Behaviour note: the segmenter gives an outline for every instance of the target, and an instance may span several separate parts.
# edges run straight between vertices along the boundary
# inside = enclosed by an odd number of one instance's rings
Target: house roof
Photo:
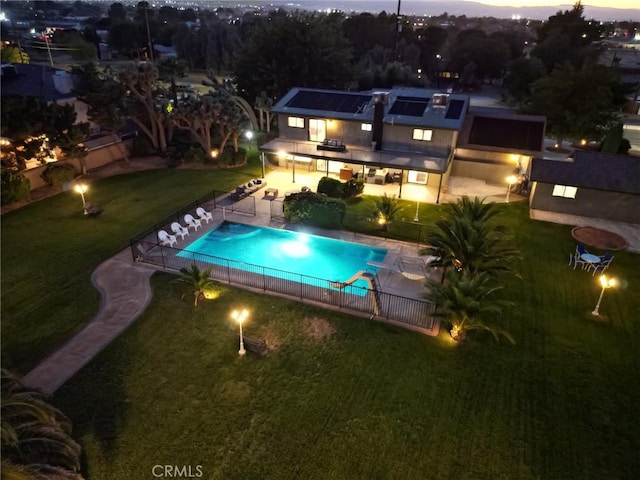
[[[436,90],[412,88],[396,88],[359,92],[298,88],[293,88],[271,109],[275,113],[308,117],[329,118],[367,122],[372,122],[374,110],[373,106],[377,99],[384,99],[385,105],[383,123],[454,130],[458,130],[462,127],[469,104],[469,96],[459,94],[441,94]],[[440,99],[434,101],[436,96]]]
[[[467,115],[458,140],[457,147],[481,150],[501,151],[511,153],[519,153],[534,156],[541,156],[544,148],[545,128],[546,120],[544,116],[525,115],[519,114],[509,109],[501,108],[472,107]]]
[[[2,96],[9,95],[28,96],[39,97],[48,102],[55,101],[72,99],[76,96],[71,92],[70,75],[66,71],[50,67],[45,65],[27,64],[2,64],[1,88],[0,93]],[[15,76],[14,70],[10,67],[15,67]]]
[[[533,159],[531,169],[531,180],[539,182],[633,194],[640,194],[640,158],[628,155],[604,154],[606,153],[577,150],[574,159],[560,160],[554,160],[538,158]]]

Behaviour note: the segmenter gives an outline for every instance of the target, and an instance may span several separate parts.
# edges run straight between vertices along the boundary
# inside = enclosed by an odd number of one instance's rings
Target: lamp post
[[[417,194],[416,205],[416,210],[415,215],[413,220],[414,222],[418,222],[419,220],[419,206],[421,197],[420,193]]]
[[[232,311],[232,318],[239,323],[239,333],[240,337],[239,346],[239,350],[238,352],[240,356],[244,356],[246,353],[244,346],[242,325],[244,321],[248,315],[248,311],[244,308],[241,313],[236,310]]]
[[[86,212],[86,203],[85,199],[84,194],[88,189],[87,185],[83,183],[81,183],[75,185],[74,190],[78,193],[80,193],[82,201],[83,207],[83,211]]]
[[[593,316],[599,316],[599,309],[601,301],[603,297],[604,291],[608,288],[614,287],[616,284],[616,280],[613,278],[607,278],[606,275],[602,275],[599,280],[602,287],[600,295],[597,303],[594,310],[591,312]]]
[[[508,183],[506,198],[506,203],[509,203],[509,197],[511,186],[517,182],[517,178],[513,175],[512,175],[506,178],[507,185]]]

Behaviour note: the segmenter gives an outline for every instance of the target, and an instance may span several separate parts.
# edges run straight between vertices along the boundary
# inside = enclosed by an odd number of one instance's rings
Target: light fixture
[[[86,203],[84,194],[88,189],[88,188],[87,184],[81,183],[75,185],[74,190],[81,195],[82,202],[83,206],[83,210],[86,214]]]
[[[517,177],[513,175],[512,175],[506,178],[507,185],[508,183],[506,198],[506,203],[509,203],[509,196],[511,188],[511,186],[517,182]]]
[[[613,288],[616,284],[616,280],[613,278],[607,278],[606,275],[601,275],[599,279],[600,283],[602,287],[600,295],[597,303],[595,309],[591,312],[593,316],[599,316],[599,309],[601,301],[603,297],[604,291],[608,288]]]
[[[231,315],[234,320],[239,323],[239,338],[240,336],[239,350],[238,352],[240,356],[243,356],[247,353],[244,347],[243,336],[242,324],[246,319],[248,315],[248,310],[244,309],[240,312],[234,310]]]

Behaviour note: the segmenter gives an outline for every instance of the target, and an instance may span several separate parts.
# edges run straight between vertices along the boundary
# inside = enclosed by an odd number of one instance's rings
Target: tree
[[[423,249],[420,254],[438,257],[430,264],[461,272],[468,272],[473,275],[483,273],[494,276],[502,271],[517,275],[511,266],[512,261],[519,257],[519,251],[511,246],[504,227],[496,224],[493,220],[497,213],[494,204],[485,204],[479,199],[471,200],[465,196],[455,204],[447,204],[445,218],[436,222],[436,228],[428,232],[425,241],[429,246]]]
[[[540,26],[537,31],[538,43],[530,54],[541,59],[549,73],[558,65],[568,62],[579,69],[585,61],[595,61],[601,50],[592,46],[593,42],[600,40],[602,28],[598,21],[587,21],[584,17],[584,8],[578,0],[571,10],[559,11]]]
[[[155,149],[163,153],[167,152],[167,133],[170,127],[170,119],[167,107],[168,101],[157,96],[162,94],[162,89],[158,84],[158,70],[150,63],[138,63],[132,66],[122,68],[118,74],[118,81],[128,90],[128,95],[125,99],[124,112],[149,139]]]
[[[234,74],[240,96],[251,102],[264,91],[271,98],[280,98],[293,86],[321,88],[344,88],[351,78],[351,52],[348,42],[341,33],[336,22],[320,15],[296,13],[289,16],[277,17],[268,22],[261,23],[250,31],[248,37],[237,53]]]
[[[1,61],[4,63],[9,63],[30,64],[30,58],[28,54],[17,45],[10,45],[2,48],[1,53]]]
[[[81,480],[80,469],[81,448],[71,437],[71,422],[64,414],[47,402],[44,395],[21,384],[15,376],[3,368],[1,374],[1,433],[2,477],[5,478]]]
[[[169,81],[173,100],[174,100],[174,105],[178,105],[178,101],[176,85],[176,78],[181,78],[186,76],[188,70],[186,62],[175,57],[163,57],[156,64],[159,74],[159,79],[162,80]]]
[[[111,4],[108,11],[108,16],[112,21],[119,20],[126,20],[126,11],[124,5],[121,3],[117,2]]]
[[[452,338],[457,341],[463,340],[468,332],[474,330],[484,330],[490,332],[497,341],[500,335],[504,337],[512,343],[516,343],[513,337],[506,331],[499,327],[486,322],[485,318],[494,319],[500,316],[504,307],[511,305],[510,302],[493,298],[495,293],[503,287],[490,285],[490,277],[487,273],[474,274],[468,270],[458,274],[450,269],[445,276],[445,281],[442,283],[432,280],[427,281],[428,292],[425,297],[436,304],[435,316],[442,317],[449,327]]]
[[[181,277],[179,277],[177,281],[187,284],[193,289],[194,297],[194,306],[197,307],[199,299],[206,298],[205,293],[213,288],[214,283],[210,278],[212,272],[215,267],[213,266],[204,270],[200,270],[198,266],[194,263],[190,268],[180,268]]]
[[[2,167],[15,172],[22,170],[26,167],[26,161],[34,158],[44,163],[47,158],[52,157],[55,148],[59,147],[64,155],[80,155],[84,148],[80,143],[84,138],[88,129],[88,123],[76,123],[76,113],[73,105],[52,103],[48,105],[44,100],[34,97],[10,96],[3,96],[0,116],[2,137],[11,139],[11,148],[3,149],[2,162]]]
[[[611,68],[586,62],[579,70],[566,63],[554,69],[551,74],[536,81],[531,87],[532,95],[523,109],[529,113],[547,116],[547,132],[556,138],[558,145],[562,144],[563,139],[600,138],[605,130],[616,120],[619,107],[614,100],[614,91],[618,83],[614,72]]]
[[[189,97],[179,104],[177,108],[172,112],[171,121],[177,128],[189,131],[193,137],[208,155],[212,148],[212,142],[211,133],[213,126],[220,121],[221,107],[211,95],[199,97]]]
[[[379,223],[383,231],[387,231],[389,223],[394,221],[398,217],[402,210],[402,208],[395,195],[389,197],[385,192],[382,197],[374,198],[375,206],[371,215],[373,219]]]
[[[524,104],[531,96],[531,86],[533,83],[546,75],[545,67],[537,57],[527,58],[521,57],[512,61],[508,66],[504,84],[507,93],[508,101],[520,105]]]

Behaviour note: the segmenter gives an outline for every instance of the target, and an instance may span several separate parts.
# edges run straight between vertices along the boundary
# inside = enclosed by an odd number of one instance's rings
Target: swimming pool
[[[377,269],[366,262],[382,262],[387,253],[387,249],[367,246],[298,232],[235,223],[225,221],[216,228],[186,247],[178,256],[220,265],[226,265],[225,259],[234,261],[234,268],[250,271],[256,271],[251,266],[257,265],[271,269],[299,274],[302,282],[312,284],[305,281],[305,277],[313,277],[332,281],[343,282],[353,277],[357,272],[366,270],[375,272]],[[352,285],[368,288],[369,284],[362,279],[357,279]],[[270,272],[266,270],[267,275],[277,276],[279,272]]]

